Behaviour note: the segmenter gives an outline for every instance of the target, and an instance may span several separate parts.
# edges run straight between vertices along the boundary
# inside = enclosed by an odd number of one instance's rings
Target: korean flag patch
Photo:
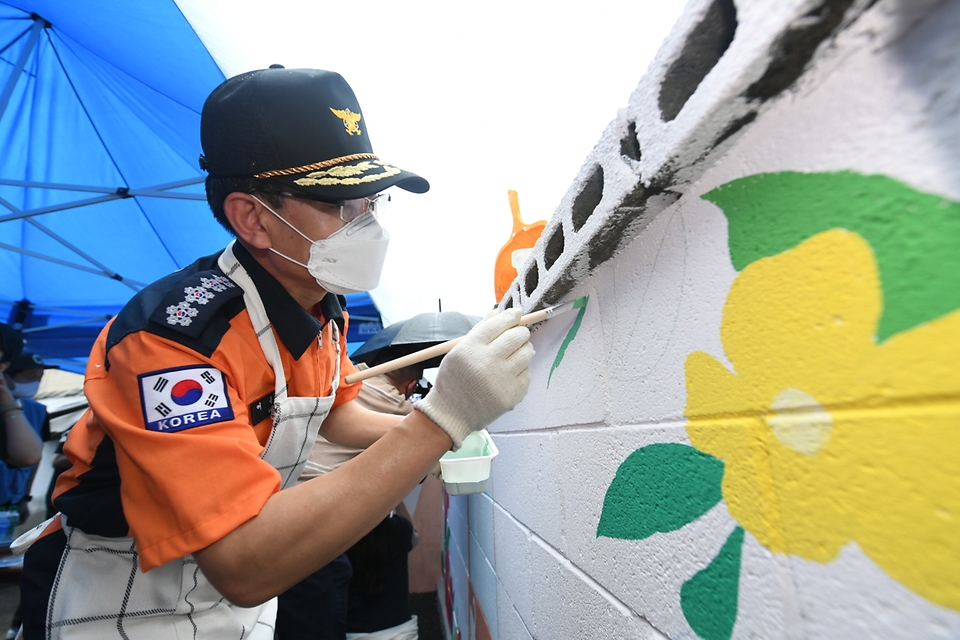
[[[234,418],[223,374],[217,369],[207,366],[191,366],[151,372],[139,375],[140,392],[145,424],[148,430],[162,432],[173,432],[229,420]]]

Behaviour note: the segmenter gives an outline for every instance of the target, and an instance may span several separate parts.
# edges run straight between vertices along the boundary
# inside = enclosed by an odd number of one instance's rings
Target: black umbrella
[[[351,356],[354,363],[364,363],[371,367],[464,335],[482,319],[477,316],[470,316],[455,312],[443,312],[423,313],[385,327],[359,347]],[[439,366],[440,357],[424,363],[424,369]]]

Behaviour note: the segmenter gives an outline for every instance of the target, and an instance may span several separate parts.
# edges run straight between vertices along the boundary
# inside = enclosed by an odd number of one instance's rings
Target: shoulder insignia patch
[[[196,365],[155,371],[138,376],[143,415],[147,431],[174,432],[233,419],[234,415],[227,391],[223,373],[216,368],[204,365]]]
[[[190,275],[176,284],[164,298],[151,315],[150,321],[195,338],[201,334],[208,319],[226,302],[235,297],[243,295],[243,291],[230,279],[214,271],[206,271]]]

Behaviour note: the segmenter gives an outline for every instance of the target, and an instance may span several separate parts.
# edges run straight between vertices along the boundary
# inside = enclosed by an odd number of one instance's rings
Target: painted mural
[[[648,640],[854,638],[949,640],[960,637],[960,185],[960,0],[691,0],[626,105],[606,128],[500,304],[530,311],[580,298],[584,306],[540,325],[534,333],[530,391],[523,403],[488,427],[500,450],[486,493],[448,499],[449,546],[445,566],[461,637],[478,640],[487,622],[492,640],[616,638]]]
[[[567,348],[576,337],[580,329],[586,310],[589,299],[587,295],[574,301],[573,308],[578,310],[572,325],[566,334],[556,353],[548,375],[547,382],[548,388],[554,372],[560,365],[564,357]]]
[[[771,551],[824,563],[834,560],[845,545],[856,544],[889,575],[933,603],[960,611],[960,487],[960,367],[960,203],[919,191],[885,176],[844,173],[783,173],[755,175],[730,182],[702,196],[721,207],[729,223],[730,256],[739,272],[726,298],[720,331],[722,344],[733,370],[705,352],[692,352],[686,361],[687,430],[692,446],[665,443],[642,447],[624,461],[607,491],[596,535],[625,539],[644,539],[658,532],[672,532],[701,517],[721,500],[738,523],[712,562],[683,585],[680,595],[683,614],[696,633],[707,640],[730,638],[736,620],[741,547],[747,534]]]
[[[444,492],[443,497],[444,520],[443,545],[441,558],[442,570],[442,613],[444,625],[445,635],[452,640],[461,640],[461,634],[454,605],[455,597],[452,576],[450,554],[450,544],[451,534],[447,514],[449,510],[450,496]]]

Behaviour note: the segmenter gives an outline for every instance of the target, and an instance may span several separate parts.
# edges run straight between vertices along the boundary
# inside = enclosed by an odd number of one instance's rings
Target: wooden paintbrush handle
[[[353,374],[345,376],[345,383],[350,384],[421,362],[439,356],[445,355],[462,340],[462,336],[422,350]]]
[[[347,376],[344,382],[351,384],[385,373],[391,372],[404,367],[419,363],[429,359],[447,354],[463,337],[459,337],[419,351]],[[519,322],[520,325],[524,326],[544,321],[557,311],[557,307],[551,307],[522,316]]]

